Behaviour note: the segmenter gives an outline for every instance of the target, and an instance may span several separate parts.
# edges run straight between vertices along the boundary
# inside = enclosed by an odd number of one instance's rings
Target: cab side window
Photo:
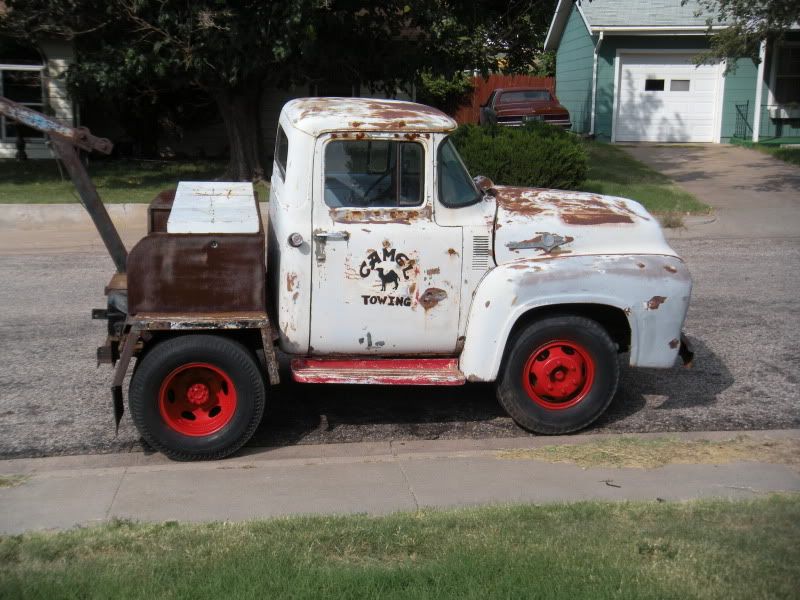
[[[288,157],[288,140],[282,127],[279,124],[276,138],[275,159],[281,175],[281,179],[285,178],[286,168]]]
[[[423,203],[424,165],[424,148],[420,143],[382,140],[335,140],[328,143],[325,148],[324,171],[325,178],[324,197],[326,205],[333,208],[348,207],[390,208],[419,206]]]

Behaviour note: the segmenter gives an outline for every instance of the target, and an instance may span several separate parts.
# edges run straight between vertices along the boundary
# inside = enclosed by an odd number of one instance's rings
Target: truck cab
[[[587,427],[606,410],[618,386],[621,356],[632,366],[670,368],[679,354],[689,361],[692,355],[681,332],[689,302],[692,281],[684,263],[668,245],[656,219],[635,201],[587,193],[502,186],[468,172],[450,136],[457,123],[438,110],[410,102],[354,98],[302,98],[286,103],[279,117],[266,227],[250,184],[182,183],[177,192],[160,196],[150,207],[151,231],[127,256],[127,282],[109,288],[109,337],[99,356],[116,365],[114,392],[118,420],[122,411],[121,383],[132,357],[137,360],[129,392],[129,408],[144,439],[175,459],[223,458],[247,442],[260,422],[269,387],[281,381],[275,351],[289,355],[293,380],[310,384],[462,385],[471,382],[495,382],[498,401],[519,425],[538,434],[561,434]]]

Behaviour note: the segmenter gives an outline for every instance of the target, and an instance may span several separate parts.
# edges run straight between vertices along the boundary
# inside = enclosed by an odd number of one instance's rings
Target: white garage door
[[[691,54],[670,54],[620,54],[620,72],[618,105],[615,126],[615,141],[700,142],[713,142],[716,128],[719,87],[719,65],[693,65]]]

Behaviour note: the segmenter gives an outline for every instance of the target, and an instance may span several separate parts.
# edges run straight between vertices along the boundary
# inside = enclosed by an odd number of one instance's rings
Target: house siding
[[[610,142],[612,134],[615,86],[615,60],[618,51],[637,50],[673,50],[677,52],[700,52],[708,46],[702,36],[693,37],[663,36],[655,37],[633,36],[606,36],[599,52],[598,61],[595,131],[597,139]]]
[[[572,122],[572,130],[578,133],[589,133],[591,122],[591,101],[594,43],[577,9],[573,7],[558,47],[556,58],[556,95],[561,104],[569,111]]]
[[[721,135],[721,142],[727,142],[734,136],[737,117],[737,105],[747,104],[747,135],[752,137],[752,126],[754,121],[755,99],[757,75],[757,67],[751,59],[739,59],[725,77],[725,83],[722,112]],[[742,114],[746,113],[743,109]]]

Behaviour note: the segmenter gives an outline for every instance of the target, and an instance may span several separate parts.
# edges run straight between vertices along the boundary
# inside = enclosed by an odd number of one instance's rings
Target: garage
[[[717,142],[719,118],[718,112],[721,74],[720,64],[696,65],[692,62],[693,53],[620,53],[617,80],[617,105],[615,115],[615,141],[686,142]]]

